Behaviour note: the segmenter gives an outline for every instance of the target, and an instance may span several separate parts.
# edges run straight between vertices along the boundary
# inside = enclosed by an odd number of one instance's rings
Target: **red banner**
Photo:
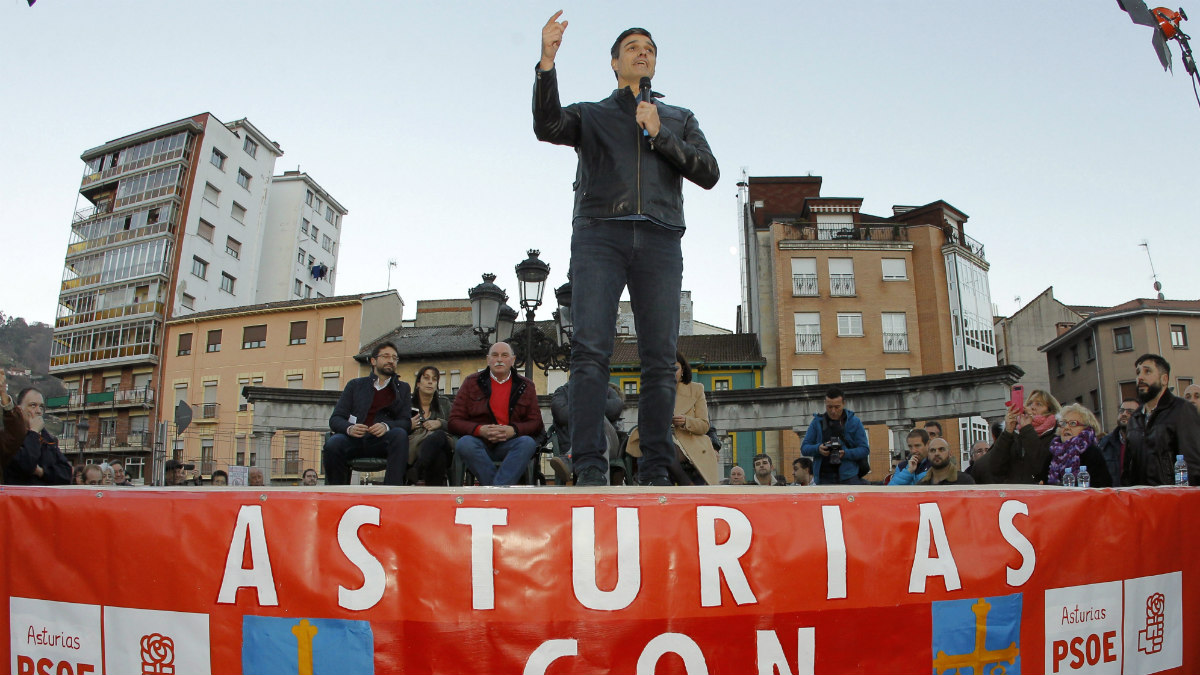
[[[755,489],[558,491],[548,489],[388,490],[305,491],[296,489],[167,490],[0,487],[0,519],[7,533],[0,590],[9,600],[4,661],[20,675],[255,673],[647,674],[983,673],[1200,673],[1200,544],[1191,529],[1200,513],[1200,488],[888,490]]]

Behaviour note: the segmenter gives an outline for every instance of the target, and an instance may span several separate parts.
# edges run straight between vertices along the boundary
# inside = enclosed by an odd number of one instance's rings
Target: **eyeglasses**
[[[1078,428],[1088,426],[1083,422],[1075,420],[1061,420],[1058,426],[1063,427]]]
[[[1118,410],[1119,413],[1126,413],[1133,414],[1137,412],[1138,408],[1134,408],[1120,407]]]

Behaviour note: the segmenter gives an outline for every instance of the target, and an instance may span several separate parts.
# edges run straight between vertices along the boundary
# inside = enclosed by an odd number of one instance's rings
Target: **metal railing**
[[[814,223],[798,222],[787,224],[783,238],[787,240],[854,241],[907,241],[907,226],[884,223],[871,223],[854,225],[848,224],[832,226],[819,226]]]
[[[855,276],[852,274],[830,274],[830,296],[855,296]]]
[[[908,352],[908,338],[907,333],[883,333],[883,352]]]
[[[135,171],[149,167],[153,165],[175,160],[182,160],[186,162],[190,157],[190,143],[185,146],[139,159],[132,162],[120,164],[100,172],[85,173],[81,182],[81,189],[93,184],[107,180],[125,173]]]
[[[796,338],[796,353],[820,353],[822,350],[821,337],[820,333],[805,333],[797,332],[795,336]]]
[[[794,274],[792,278],[793,282],[793,296],[797,297],[818,296],[818,278],[816,274]]]
[[[46,408],[87,408],[110,407],[152,403],[155,399],[155,390],[149,386],[139,388],[111,390],[102,392],[90,393],[75,393],[46,399]]]
[[[298,476],[302,470],[303,462],[298,458],[271,458],[271,477]]]
[[[144,314],[152,314],[165,315],[165,302],[147,301],[107,309],[82,312],[58,318],[55,322],[55,328],[61,328],[98,321],[124,317],[129,317]]]
[[[200,404],[193,404],[194,417],[199,420],[214,420],[219,416],[220,403],[202,403]]]

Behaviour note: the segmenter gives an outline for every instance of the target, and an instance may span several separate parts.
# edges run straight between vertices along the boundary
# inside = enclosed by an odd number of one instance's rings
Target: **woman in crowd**
[[[426,365],[417,372],[414,389],[412,427],[409,438],[409,464],[412,469],[410,475],[412,483],[442,486],[447,485],[447,472],[453,457],[454,439],[445,429],[451,407],[448,399],[439,393],[440,372],[436,366]]]
[[[1053,439],[1049,447],[1050,455],[1046,483],[1057,485],[1062,484],[1062,476],[1067,468],[1077,476],[1081,465],[1086,467],[1089,474],[1091,487],[1112,487],[1112,479],[1105,460],[1098,446],[1096,436],[1099,425],[1093,413],[1078,403],[1073,403],[1062,408],[1059,414],[1058,436]]]
[[[715,485],[719,483],[718,456],[707,434],[710,427],[703,385],[692,381],[692,373],[689,363],[681,353],[677,353],[675,368],[676,386],[675,406],[672,421],[673,436],[676,449],[676,459],[668,468],[669,477],[676,485]],[[639,433],[636,427],[630,434],[627,453],[636,457],[641,457]]]
[[[1054,440],[1057,427],[1056,415],[1061,408],[1058,402],[1048,391],[1036,389],[1028,392],[1023,409],[1010,408],[1006,414],[1004,428],[992,448],[977,461],[978,469],[988,483],[1036,484],[1045,483],[1050,462],[1050,444]]]

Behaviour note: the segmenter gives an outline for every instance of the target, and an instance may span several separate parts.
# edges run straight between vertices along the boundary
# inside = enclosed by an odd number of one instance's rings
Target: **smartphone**
[[[1011,390],[1010,405],[1010,409],[1016,411],[1021,411],[1024,407],[1024,389],[1023,385],[1014,385]]]

